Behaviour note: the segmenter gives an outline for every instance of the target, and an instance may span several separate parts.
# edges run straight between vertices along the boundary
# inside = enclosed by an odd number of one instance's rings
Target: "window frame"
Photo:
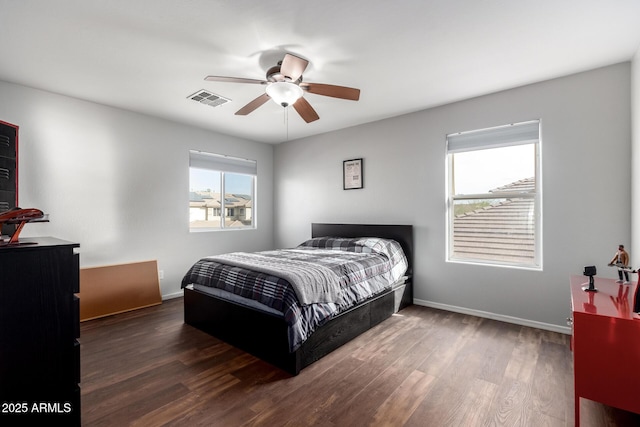
[[[252,230],[257,229],[256,200],[257,196],[257,161],[219,154],[195,150],[189,150],[189,193],[191,193],[191,173],[192,169],[206,170],[220,174],[220,207],[211,208],[215,211],[219,211],[220,215],[220,222],[219,226],[207,226],[195,227],[191,225],[192,221],[189,218],[189,232],[202,232],[232,230]],[[243,175],[251,177],[251,225],[240,226],[226,226],[226,219],[231,216],[228,211],[234,211],[235,207],[227,207],[226,196],[240,193],[227,193],[226,188],[226,174]],[[241,211],[247,212],[246,208]]]
[[[536,120],[523,122],[447,135],[446,154],[446,249],[446,262],[504,267],[542,271],[543,267],[542,247],[542,187],[541,164],[541,120]],[[495,200],[497,199],[528,199],[533,200],[533,234],[534,250],[533,258],[530,263],[454,255],[454,238],[455,202],[463,200]],[[473,194],[455,194],[454,169],[454,155],[458,153],[474,151],[490,148],[510,147],[517,145],[534,145],[534,190],[525,192],[519,191],[504,191]],[[531,132],[535,126],[536,138],[527,140],[520,138],[528,138],[532,133],[527,137],[509,134],[516,126],[528,127]],[[482,136],[491,138],[493,134],[498,140],[504,136],[503,140],[495,144],[488,143]],[[458,137],[463,142],[451,150],[451,141]],[[513,138],[513,142],[508,141]]]

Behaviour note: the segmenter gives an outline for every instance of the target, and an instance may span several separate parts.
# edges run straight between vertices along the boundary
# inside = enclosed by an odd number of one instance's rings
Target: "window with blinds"
[[[189,194],[189,226],[191,231],[201,231],[225,229],[255,228],[255,193],[257,174],[257,161],[192,150],[189,154],[190,189]]]
[[[447,166],[448,208],[447,260],[538,269],[542,269],[541,238],[541,213],[540,140],[540,122],[536,120],[491,128],[447,135]]]

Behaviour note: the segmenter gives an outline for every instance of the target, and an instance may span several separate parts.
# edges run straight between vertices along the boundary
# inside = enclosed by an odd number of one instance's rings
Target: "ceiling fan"
[[[235,113],[237,115],[247,115],[271,99],[279,105],[285,107],[292,105],[302,118],[308,123],[318,120],[319,116],[303,96],[304,91],[314,94],[355,101],[359,100],[360,90],[348,87],[317,83],[303,82],[303,74],[309,62],[304,59],[291,54],[285,54],[284,59],[266,72],[266,80],[218,76],[207,76],[204,80],[211,81],[241,83],[248,83],[266,85],[265,93],[254,99]]]

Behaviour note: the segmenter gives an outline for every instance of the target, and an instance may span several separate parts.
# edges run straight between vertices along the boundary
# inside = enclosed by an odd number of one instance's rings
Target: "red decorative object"
[[[20,208],[15,208],[0,214],[0,229],[2,224],[17,224],[18,226],[16,230],[10,238],[8,242],[0,242],[0,246],[7,245],[14,245],[19,243],[19,235],[26,223],[31,222],[47,222],[48,220],[41,210],[33,208],[22,209]]]
[[[575,425],[580,426],[580,397],[585,398],[628,411],[640,413],[640,401],[638,389],[640,381],[640,315],[633,312],[633,300],[638,284],[620,284],[611,279],[595,278],[595,285],[599,292],[584,292],[582,288],[589,280],[584,276],[572,276],[570,281],[572,301],[572,345],[574,364]]]

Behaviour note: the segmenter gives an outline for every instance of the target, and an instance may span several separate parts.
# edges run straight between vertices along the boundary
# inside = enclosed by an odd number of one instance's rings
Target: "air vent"
[[[231,101],[230,100],[221,96],[210,92],[205,90],[201,90],[189,96],[188,98],[200,103],[211,106],[212,107],[216,107],[224,104]]]

